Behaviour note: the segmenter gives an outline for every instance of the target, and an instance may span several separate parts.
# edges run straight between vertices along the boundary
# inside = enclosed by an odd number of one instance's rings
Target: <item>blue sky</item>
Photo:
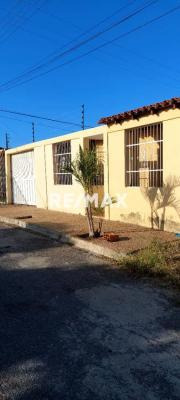
[[[7,87],[0,87],[0,108],[8,109],[77,123],[81,124],[81,104],[85,103],[85,125],[95,126],[101,117],[105,116],[168,98],[179,96],[180,90],[180,50],[179,46],[180,28],[180,9],[173,13],[108,45],[77,60],[56,69],[52,72],[6,91]],[[1,24],[0,29],[0,46],[1,50],[0,67],[0,85],[18,76],[53,53],[61,53],[107,27],[148,3],[148,0],[118,0],[104,1],[92,0],[88,2],[80,0],[73,1],[57,0],[0,0],[0,7]],[[77,129],[76,127],[8,114],[0,111],[0,127],[1,139],[0,146],[4,146],[5,131],[9,134],[11,147],[31,142],[32,138],[31,122],[35,123],[36,140],[39,140],[63,134]],[[62,57],[49,67],[56,67],[86,53],[94,48],[123,34],[179,5],[180,0],[159,0],[137,15],[93,40],[83,45],[76,50]],[[79,37],[82,33],[95,26],[93,30],[83,36]],[[102,23],[102,20],[115,14]]]

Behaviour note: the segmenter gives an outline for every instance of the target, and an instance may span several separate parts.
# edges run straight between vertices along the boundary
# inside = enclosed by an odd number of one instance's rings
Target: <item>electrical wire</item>
[[[109,16],[105,18],[98,23],[79,35],[75,38],[66,44],[61,47],[61,49],[67,46],[75,41],[82,36],[85,36],[88,32],[92,31],[98,26],[99,26],[115,15],[119,12],[133,4],[133,3],[137,1],[138,0],[133,0],[128,3],[119,9],[114,12]],[[168,71],[168,75],[166,72],[166,78],[172,79],[172,75],[170,75],[169,70],[171,67],[163,63],[161,63],[155,59],[149,57],[142,54],[142,53],[134,51],[134,49],[131,49],[130,52],[133,53],[137,57],[143,59],[149,63],[149,62],[167,71]],[[58,38],[53,38],[49,36],[33,31],[23,27],[21,27],[21,31],[22,30],[31,34],[32,34],[41,39],[51,41],[49,42],[55,41],[59,42]],[[44,10],[39,10],[44,14],[50,16],[55,19],[59,21],[63,21],[64,19],[60,17],[55,16],[55,15]],[[128,50],[126,47],[121,45],[117,43],[113,43],[114,47],[120,48],[124,50]],[[173,72],[173,80],[177,81],[178,84],[179,82],[179,77],[175,78],[175,76]],[[76,26],[76,30],[77,29],[82,32],[82,28]],[[112,57],[117,59],[117,55],[112,55]],[[102,50],[104,54],[109,55],[111,55],[107,53]],[[179,76],[180,72],[174,70]],[[97,57],[96,58],[97,60],[101,60]],[[121,56],[121,62],[122,60],[122,54]],[[164,83],[161,84],[164,86]],[[152,79],[154,79],[153,76]]]
[[[132,4],[138,0],[132,0],[124,6],[114,12],[114,13],[100,21],[99,22],[99,23],[93,26],[79,35],[77,36],[73,39],[69,41],[59,48],[59,50],[62,50],[78,40],[80,37],[84,36],[89,32],[93,31],[97,26],[99,26],[106,21],[111,18],[112,18],[113,15],[115,15],[125,8],[127,8]],[[43,63],[49,60],[49,57],[53,56],[57,54],[57,51],[58,50],[54,51],[47,56],[42,58],[39,62],[39,63],[29,68],[26,68],[23,73],[23,75],[26,73],[31,72],[32,68],[39,66]],[[47,36],[38,33],[32,32],[34,31],[29,31],[30,33],[34,34],[38,36],[47,40],[51,40],[52,43],[52,38],[50,38],[46,35]],[[39,10],[45,14],[52,16],[53,15],[48,13],[43,9],[41,9]],[[27,29],[21,26],[20,28],[25,31],[28,31]],[[57,17],[55,18],[59,20],[59,17]],[[81,30],[81,28],[77,28],[80,30]],[[60,20],[63,20],[61,17]],[[7,84],[9,82],[8,80]]]
[[[126,4],[115,11],[110,15],[105,17],[105,18],[100,21],[91,27],[84,31],[75,38],[69,42],[64,47],[69,45],[73,43],[75,41],[79,39],[87,34],[91,32],[97,28],[99,28],[99,26],[103,24],[107,21],[115,16],[125,9],[126,9],[136,2],[138,0],[131,0]],[[77,27],[80,31],[82,29],[78,27]],[[46,12],[45,12],[46,14],[48,13]],[[51,13],[50,16],[52,15]]]
[[[100,45],[88,51],[69,60],[64,63],[54,67],[46,71],[35,76],[25,80],[25,81],[15,84],[12,86],[5,88],[5,90],[8,90],[26,83],[43,76],[60,68],[70,64],[87,56],[98,50],[115,42],[120,39],[125,37],[155,22],[156,22],[161,19],[180,9],[180,5],[176,7],[175,7],[160,15],[140,25],[108,41],[107,41]],[[5,91],[4,90],[0,90],[3,91]],[[1,89],[1,85],[0,88]]]
[[[16,0],[15,3],[11,9],[7,11],[7,13],[5,14],[3,22],[1,24],[0,28],[2,31],[3,33],[3,29],[7,27],[5,26],[9,26],[11,18],[12,17],[14,16],[14,11],[17,11],[17,7],[20,8],[18,7],[22,4],[20,4],[19,0]],[[24,8],[24,3],[23,6]],[[0,32],[1,34],[1,30]],[[2,7],[1,8],[2,10]]]
[[[37,0],[32,2],[31,2],[30,6],[33,8],[29,10],[29,4],[27,3],[28,4],[25,3],[23,4],[22,13],[18,14],[16,13],[14,16],[14,20],[12,19],[8,20],[4,27],[5,29],[7,24],[8,31],[7,28],[1,35],[0,38],[0,43],[4,42],[5,41],[10,37],[19,29],[20,29],[23,24],[31,19],[43,6],[47,0],[39,0],[37,3]],[[9,31],[9,26],[11,29],[9,33],[8,30]],[[2,25],[1,28],[3,27]]]
[[[51,64],[63,57],[85,45],[101,36],[102,35],[117,27],[121,24],[127,21],[143,11],[147,8],[158,2],[160,0],[154,0],[146,2],[144,6],[142,6],[131,13],[127,15],[118,21],[115,22],[101,31],[97,32],[88,38],[59,54],[58,54],[52,58],[48,61],[31,69],[30,71],[22,74],[13,79],[10,80],[1,85],[0,84],[0,89],[8,87],[9,85],[18,82],[20,79],[20,81],[26,77],[27,77],[33,73],[38,71],[43,68],[46,67]]]
[[[57,119],[41,116],[28,113],[26,113],[15,111],[4,109],[0,108],[0,112],[8,113],[18,115],[29,117],[37,119],[45,120],[58,123],[72,126],[81,127],[81,124],[69,121],[64,121]]]
[[[28,124],[28,125],[32,126],[32,121],[23,120],[18,118],[10,117],[2,115],[0,115],[0,118],[2,118],[15,121],[22,123]],[[42,123],[36,121],[36,125],[45,127],[50,128],[54,130],[60,130],[60,129],[64,131],[69,132],[68,128],[64,128],[57,126],[56,127],[51,125],[49,125]]]

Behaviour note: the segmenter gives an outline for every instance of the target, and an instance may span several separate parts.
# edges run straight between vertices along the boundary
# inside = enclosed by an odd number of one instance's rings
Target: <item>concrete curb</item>
[[[36,224],[27,223],[27,222],[13,218],[6,217],[0,216],[0,222],[2,222],[9,225],[13,225],[23,229],[25,229],[33,233],[36,233],[54,240],[56,240],[62,243],[72,245],[78,248],[92,253],[103,257],[111,259],[115,261],[119,261],[119,259],[126,256],[128,254],[124,253],[118,253],[115,251],[95,244],[76,237],[73,237],[69,235],[52,230],[49,229]]]
[[[52,231],[48,229],[35,224],[27,223],[24,221],[12,218],[0,216],[0,222],[2,222],[9,225],[13,225],[21,228],[26,229],[34,233],[38,233],[39,234],[50,238],[55,240],[59,240],[61,236],[58,232]]]

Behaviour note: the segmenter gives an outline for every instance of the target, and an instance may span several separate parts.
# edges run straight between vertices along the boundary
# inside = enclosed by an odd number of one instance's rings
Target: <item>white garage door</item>
[[[12,177],[12,183],[13,203],[18,204],[35,205],[36,203],[35,195],[34,174],[34,154],[32,150],[28,152],[20,153],[21,154],[12,155],[11,163]]]

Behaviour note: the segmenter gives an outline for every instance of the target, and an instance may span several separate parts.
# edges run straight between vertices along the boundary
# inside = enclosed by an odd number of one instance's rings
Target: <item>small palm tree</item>
[[[100,168],[99,164],[95,150],[85,149],[84,151],[80,145],[79,149],[79,153],[74,161],[71,162],[66,168],[67,172],[71,173],[75,177],[76,181],[80,183],[84,190],[86,198],[87,200],[87,195],[92,196],[93,192],[93,187],[96,176],[100,173]],[[86,201],[86,214],[88,223],[89,233],[89,237],[94,237],[95,235],[94,224],[93,220],[92,209],[90,201]]]

